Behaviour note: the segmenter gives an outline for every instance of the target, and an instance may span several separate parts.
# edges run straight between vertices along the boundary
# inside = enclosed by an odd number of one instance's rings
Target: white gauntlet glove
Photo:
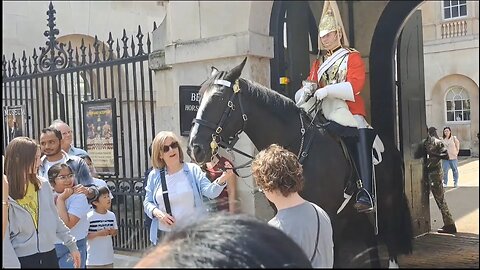
[[[330,98],[335,98],[344,100],[349,101],[355,101],[353,90],[351,83],[347,82],[340,82],[342,83],[331,84],[317,90],[314,94],[317,100],[321,100],[328,96],[332,97]]]
[[[314,92],[317,88],[317,84],[315,82],[303,80],[302,83],[303,87],[296,92],[295,97],[295,101],[297,104],[299,106],[304,103],[305,103],[308,98],[312,96]]]
[[[319,101],[325,98],[328,94],[328,89],[326,88],[321,88],[317,90],[314,95],[317,100]]]

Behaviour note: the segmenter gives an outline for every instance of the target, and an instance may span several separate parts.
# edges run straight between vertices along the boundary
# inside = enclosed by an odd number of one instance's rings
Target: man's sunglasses
[[[174,142],[169,145],[164,145],[163,148],[163,152],[165,152],[165,153],[169,151],[170,149],[174,150],[172,149],[177,149],[179,146],[178,142]]]

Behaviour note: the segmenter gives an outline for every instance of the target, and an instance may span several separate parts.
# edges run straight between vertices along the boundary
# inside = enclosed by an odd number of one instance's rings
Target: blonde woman
[[[173,132],[167,131],[162,131],[157,134],[154,139],[152,145],[152,160],[153,170],[149,173],[145,189],[146,193],[144,201],[144,211],[152,220],[150,228],[150,240],[155,246],[159,239],[176,227],[184,226],[196,220],[199,215],[203,215],[206,211],[203,201],[203,196],[212,199],[218,197],[227,184],[227,179],[235,176],[232,170],[228,170],[213,182],[208,179],[205,174],[199,166],[193,163],[184,162],[184,155],[178,138]],[[162,173],[164,177],[165,188],[162,187]]]

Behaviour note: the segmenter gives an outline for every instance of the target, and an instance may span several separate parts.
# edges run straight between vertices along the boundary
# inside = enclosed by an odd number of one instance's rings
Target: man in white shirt
[[[76,183],[85,186],[93,184],[92,178],[90,174],[88,166],[83,159],[76,156],[72,156],[63,151],[61,147],[62,135],[60,131],[54,128],[46,128],[41,131],[40,140],[40,148],[43,155],[41,158],[41,163],[39,167],[38,175],[48,180],[48,171],[52,165],[62,162],[68,164],[72,169],[75,175]],[[87,198],[92,198],[95,194],[96,189],[86,188],[83,191]]]

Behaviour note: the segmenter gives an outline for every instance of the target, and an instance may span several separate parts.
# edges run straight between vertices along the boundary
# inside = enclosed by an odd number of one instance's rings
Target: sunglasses
[[[172,149],[177,149],[179,146],[178,142],[174,142],[169,145],[164,145],[163,148],[163,152],[165,152],[165,153],[169,151],[170,149],[174,150]]]

